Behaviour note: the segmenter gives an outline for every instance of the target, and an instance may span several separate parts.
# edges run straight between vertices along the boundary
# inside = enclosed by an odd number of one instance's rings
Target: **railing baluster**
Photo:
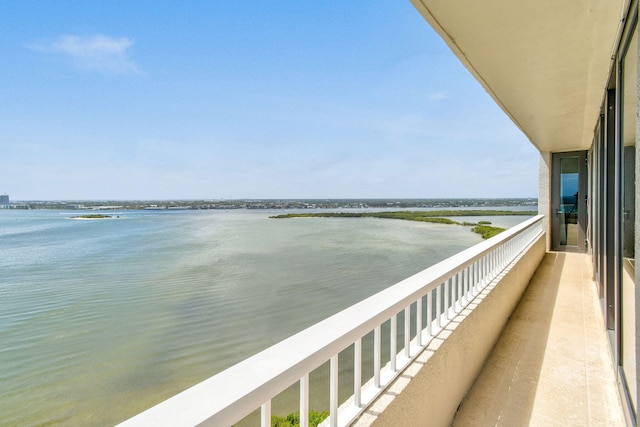
[[[491,280],[491,278],[495,272],[495,268],[494,263],[495,265],[495,260],[496,254],[495,256],[495,251],[491,251],[490,253],[489,251],[489,268],[487,276],[487,283],[488,285]]]
[[[491,271],[491,277],[494,277],[496,273],[496,252],[495,250],[491,252]]]
[[[483,272],[483,276],[482,283],[483,281],[482,288],[484,288],[485,287],[487,282],[488,282],[488,278],[490,274],[490,254],[488,253],[483,257],[484,263]]]
[[[463,302],[462,299],[462,286],[461,273],[459,272],[453,277],[455,277],[456,289],[456,313],[459,313],[462,309]]]
[[[449,319],[451,319],[455,317],[456,309],[456,290],[455,275],[449,279],[450,294],[449,299],[450,299],[449,310]]]
[[[446,324],[450,318],[451,295],[452,294],[451,283],[451,279],[447,279],[444,285],[445,289],[444,297],[444,304],[445,324]]]
[[[442,284],[437,287],[436,313],[436,317],[435,320],[436,326],[439,330],[441,327],[441,321],[442,299],[442,289],[443,285]]]
[[[486,264],[485,275],[484,288],[489,283],[489,279],[491,275],[491,253],[489,253],[486,258]]]
[[[374,349],[373,347],[374,355],[374,386],[380,389],[381,383],[380,379],[381,359],[381,327],[379,324],[374,330]]]
[[[422,336],[423,328],[422,324],[423,322],[423,298],[421,297],[417,300],[416,307],[416,342],[419,348],[423,346]]]
[[[488,277],[489,279],[489,254],[486,254],[484,258],[484,268],[482,272],[482,288],[484,289],[485,286],[487,286],[487,282],[489,282]]]
[[[506,246],[502,246],[502,258],[503,256],[502,263],[502,268],[504,268],[507,266],[508,262],[507,263],[508,257],[508,247]]]
[[[496,248],[491,254],[491,277],[495,277],[498,272],[498,251]]]
[[[510,262],[511,258],[511,249],[509,244],[512,242],[507,242],[507,243],[505,246],[505,252],[504,250],[505,256],[505,266]]]
[[[447,279],[442,285],[442,296],[441,301],[442,305],[441,310],[441,320],[440,327],[441,329],[446,325],[447,321],[447,310],[449,295],[449,280]]]
[[[300,379],[300,427],[308,427],[309,415],[309,375],[308,373]]]
[[[468,275],[469,267],[467,267],[462,270],[462,287],[464,299],[464,305],[465,305],[469,302],[468,289]]]
[[[491,269],[490,278],[495,277],[497,271],[496,266],[496,251],[495,250],[491,252]],[[489,279],[488,282],[490,281]]]
[[[330,422],[330,427],[337,427],[338,423],[338,384],[339,386],[338,377],[338,354],[333,355],[330,360],[330,416],[329,414]]]
[[[506,267],[509,262],[509,258],[508,247],[503,245],[501,249],[502,257],[502,268],[500,269],[504,269],[504,267]]]
[[[427,322],[426,327],[429,339],[433,336],[432,323],[433,325],[433,296],[434,290],[432,290],[427,293]]]
[[[492,277],[494,277],[496,276],[498,272],[499,254],[499,249],[495,249],[493,252],[493,268]]]
[[[510,261],[508,246],[504,245],[502,247],[502,258],[503,256],[502,263],[502,269],[504,269]]]
[[[466,304],[467,297],[466,284],[466,274],[467,268],[465,268],[460,271],[459,279],[460,283],[460,289],[461,295],[460,299],[461,305],[461,312]]]
[[[450,289],[449,300],[450,300],[449,304],[449,308],[448,310],[449,314],[448,318],[452,320],[455,316],[456,311],[455,307],[456,301],[456,291],[455,276],[452,276],[449,280],[449,285]]]
[[[449,317],[449,313],[451,297],[451,292],[450,279],[446,279],[444,286],[445,288],[444,297],[443,312],[444,316],[443,327],[448,323]]]
[[[485,273],[484,278],[485,276],[484,284],[484,288],[488,283],[492,272],[491,267],[491,252],[489,252],[485,257],[485,265],[486,263]]]
[[[354,403],[356,407],[361,407],[361,396],[362,384],[361,380],[362,374],[362,339],[358,338],[354,344]]]
[[[475,262],[471,264],[470,269],[471,267],[470,278],[470,284],[471,298],[474,298],[475,296],[476,273],[476,262]]]
[[[464,290],[465,296],[465,304],[469,303],[471,299],[469,294],[470,292],[470,284],[469,286],[470,280],[470,266],[467,266],[464,270],[464,284],[465,292]]]
[[[480,291],[484,288],[486,280],[487,274],[487,255],[485,255],[482,259],[481,278],[480,283],[481,281],[481,286]]]
[[[394,314],[390,320],[390,368],[392,372],[396,372],[396,364],[397,342],[397,314]]]
[[[261,407],[261,415],[260,417],[261,427],[270,427],[271,425],[271,400],[268,400],[268,401],[262,404]]]
[[[404,317],[405,315],[404,324],[404,340],[405,356],[410,359],[410,306],[407,306],[404,311]]]
[[[462,270],[457,274],[458,288],[459,313],[460,312],[461,312],[464,306],[464,295],[465,295],[463,287],[464,285],[464,270]]]
[[[456,306],[457,302],[457,288],[456,279],[455,275],[453,276],[452,276],[450,280],[451,286],[451,294],[450,292],[451,305],[450,310],[451,308],[451,313],[450,317],[453,318],[455,317],[457,310]]]

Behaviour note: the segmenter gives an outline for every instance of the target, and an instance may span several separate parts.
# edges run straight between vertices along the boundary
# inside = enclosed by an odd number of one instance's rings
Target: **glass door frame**
[[[587,247],[586,230],[588,211],[587,197],[588,181],[587,151],[573,151],[569,152],[552,153],[551,221],[551,248],[555,251],[580,252],[586,252]],[[575,245],[561,238],[563,225],[566,237],[567,223],[567,214],[564,210],[561,198],[562,176],[561,167],[563,160],[576,158],[578,162],[578,179],[575,206],[578,211],[576,221],[577,229],[577,233]]]

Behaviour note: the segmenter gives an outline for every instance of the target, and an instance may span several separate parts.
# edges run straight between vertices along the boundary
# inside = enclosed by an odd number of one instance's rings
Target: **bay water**
[[[468,227],[373,218],[316,218],[272,219],[268,216],[283,213],[263,210],[195,211],[110,211],[111,220],[72,220],[78,211],[28,210],[0,210],[0,425],[114,425],[317,322],[425,268],[481,241]],[[487,219],[500,226],[510,227],[527,217],[473,217],[472,221]]]

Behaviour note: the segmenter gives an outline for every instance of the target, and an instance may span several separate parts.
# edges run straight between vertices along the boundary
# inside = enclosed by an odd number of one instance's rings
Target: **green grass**
[[[274,416],[271,417],[271,427],[298,427],[300,424],[300,417],[299,412],[291,413],[284,417]],[[325,411],[320,412],[311,410],[313,411],[309,411],[309,427],[317,427],[323,420],[329,416],[329,412]]]

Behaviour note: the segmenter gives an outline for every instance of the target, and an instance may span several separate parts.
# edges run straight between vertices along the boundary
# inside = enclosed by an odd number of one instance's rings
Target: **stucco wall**
[[[391,387],[369,407],[355,425],[398,426],[449,426],[459,405],[475,380],[539,264],[546,252],[546,237],[543,233],[529,249],[478,296],[468,308],[464,311],[432,341],[421,355],[394,382]]]

